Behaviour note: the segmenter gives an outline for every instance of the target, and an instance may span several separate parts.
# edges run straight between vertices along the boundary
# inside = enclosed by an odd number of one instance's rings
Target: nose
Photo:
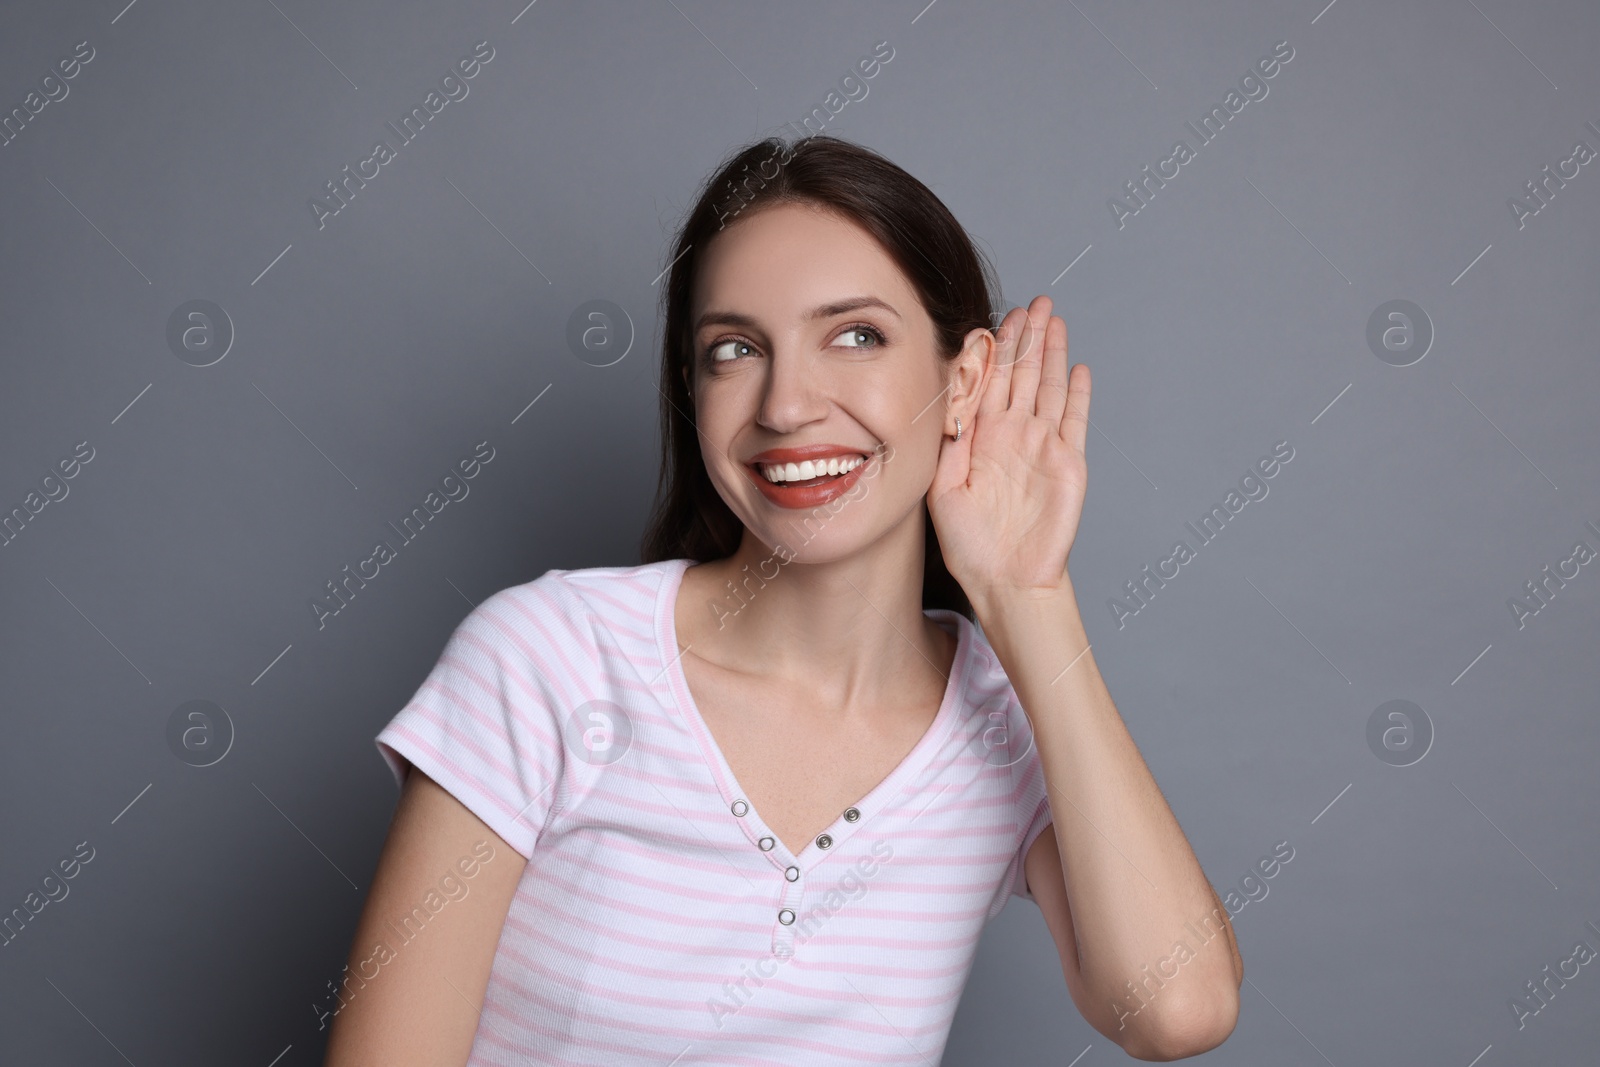
[[[828,409],[828,383],[820,379],[818,371],[820,365],[813,355],[799,346],[779,344],[775,346],[766,364],[766,376],[758,418],[760,424],[778,434],[793,433],[810,422],[825,419]]]

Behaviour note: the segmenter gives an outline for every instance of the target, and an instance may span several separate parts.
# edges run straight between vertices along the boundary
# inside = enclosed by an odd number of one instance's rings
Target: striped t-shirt
[[[399,783],[409,761],[434,779],[527,859],[495,955],[468,1067],[561,1063],[599,1067],[851,1063],[923,1065],[939,1062],[983,926],[1015,895],[1031,900],[1022,866],[1026,851],[1051,820],[1041,765],[1016,694],[982,632],[960,613],[936,608],[925,612],[960,640],[941,706],[926,734],[888,776],[796,854],[789,851],[748,801],[695,706],[683,674],[674,621],[676,596],[688,559],[637,566],[558,570],[494,594],[462,620],[418,692],[374,739]]]

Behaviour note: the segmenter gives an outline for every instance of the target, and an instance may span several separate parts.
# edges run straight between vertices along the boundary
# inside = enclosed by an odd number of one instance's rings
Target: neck
[[[678,607],[679,637],[694,646],[693,654],[728,669],[757,674],[815,693],[818,700],[834,707],[904,701],[909,693],[944,685],[955,641],[921,612],[924,556],[923,514],[919,507],[892,531],[858,553],[839,559],[806,562],[806,551],[774,550],[746,530],[739,549],[730,557],[689,569]]]

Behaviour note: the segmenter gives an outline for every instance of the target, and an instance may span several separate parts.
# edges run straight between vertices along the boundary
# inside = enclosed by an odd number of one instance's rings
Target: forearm
[[[1079,958],[1079,974],[1094,1006],[1122,1002],[1139,1015],[1139,1026],[1160,1029],[1164,1020],[1190,1027],[1196,1015],[1227,1011],[1237,998],[1236,947],[1224,911],[1218,920],[1215,894],[1120,716],[1096,666],[1070,582],[1064,579],[1059,591],[1048,597],[1001,596],[974,601],[975,611],[1031,722],[1049,795]],[[1208,918],[1212,932],[1220,925],[1225,939],[1203,949],[1194,932]],[[1146,1005],[1128,988],[1145,982],[1165,988]],[[1196,955],[1174,968],[1174,946],[1183,940]]]

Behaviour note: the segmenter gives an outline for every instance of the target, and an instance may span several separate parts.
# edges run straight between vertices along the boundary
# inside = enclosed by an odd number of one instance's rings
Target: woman
[[[376,739],[403,791],[336,1002],[327,1064],[936,1064],[983,926],[1015,894],[1037,902],[1056,943],[1070,996],[1088,1022],[1135,1057],[1166,1061],[1219,1045],[1235,1023],[1243,967],[1224,911],[1130,738],[1094,665],[1066,568],[1084,497],[1089,368],[1067,366],[1065,325],[1042,295],[992,329],[986,268],[959,224],[926,186],[875,153],[828,136],[788,145],[769,139],[736,153],[708,183],[682,229],[664,296],[662,488],[639,566],[557,571],[495,594],[463,620],[426,682]]]

